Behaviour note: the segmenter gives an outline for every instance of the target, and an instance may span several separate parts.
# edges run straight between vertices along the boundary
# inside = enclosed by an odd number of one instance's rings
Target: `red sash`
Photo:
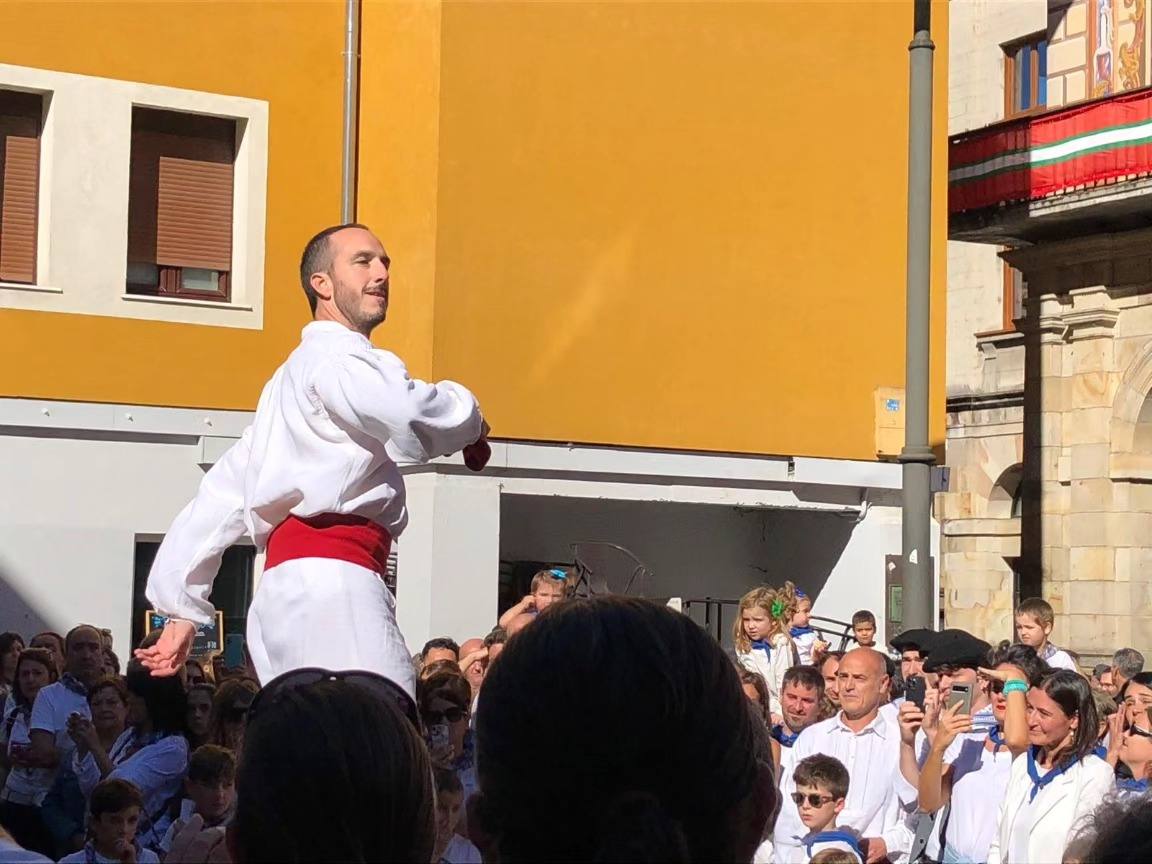
[[[303,558],[325,558],[345,561],[365,568],[382,576],[386,573],[392,538],[383,526],[365,517],[351,515],[322,514],[310,517],[298,517],[291,515],[273,530],[267,542],[265,571],[285,562]]]

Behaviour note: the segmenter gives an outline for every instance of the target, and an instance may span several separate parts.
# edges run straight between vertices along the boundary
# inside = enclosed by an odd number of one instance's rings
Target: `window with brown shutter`
[[[36,274],[39,170],[41,122],[43,111],[43,97],[39,94],[5,90],[0,90],[0,281],[35,284]]]
[[[237,123],[228,119],[138,107],[133,109],[129,202],[127,292],[228,301],[230,294],[230,277],[232,262],[233,189]]]

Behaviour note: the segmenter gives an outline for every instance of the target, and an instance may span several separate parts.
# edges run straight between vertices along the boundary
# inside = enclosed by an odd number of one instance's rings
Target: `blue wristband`
[[[1014,692],[1027,693],[1030,688],[1027,682],[1019,679],[1013,679],[1004,683],[1003,692],[1006,695]]]

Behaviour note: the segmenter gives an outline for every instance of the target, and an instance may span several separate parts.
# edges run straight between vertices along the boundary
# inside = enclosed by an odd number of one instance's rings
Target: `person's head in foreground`
[[[416,725],[415,706],[399,686],[371,672],[329,673],[319,670],[299,670],[282,675],[268,684],[249,708],[242,756],[236,774],[236,815],[228,830],[228,847],[235,864],[259,862],[382,861],[431,861],[435,835],[435,813],[431,765]]]
[[[644,600],[604,597],[561,605],[510,641],[485,681],[476,718],[480,796],[476,812],[500,862],[548,860],[750,861],[776,802],[768,735],[743,694],[736,670],[716,642],[689,618]],[[557,807],[580,818],[558,815]]]
[[[794,778],[796,789],[792,796],[798,809],[800,820],[810,832],[820,832],[829,830],[835,826],[837,817],[844,808],[850,780],[848,771],[840,761],[830,756],[818,754],[802,759],[795,767]]]
[[[1069,847],[1064,859],[1069,864],[1144,864],[1152,860],[1152,797],[1145,795],[1116,800],[1111,800],[1096,810],[1089,825]]]

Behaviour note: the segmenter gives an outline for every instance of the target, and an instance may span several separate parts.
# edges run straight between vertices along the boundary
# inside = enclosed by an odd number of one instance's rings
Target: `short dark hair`
[[[508,640],[508,635],[506,629],[497,625],[483,638],[483,646],[489,648],[494,645],[501,644],[505,644]]]
[[[438,637],[430,640],[425,644],[420,653],[421,662],[425,659],[429,651],[433,649],[442,649],[451,650],[458,658],[460,650],[459,644],[451,638],[443,637]]]
[[[189,759],[187,777],[189,781],[205,784],[232,783],[235,777],[236,761],[233,751],[216,745],[206,744],[196,749]]]
[[[125,681],[128,691],[142,700],[155,730],[163,734],[181,734],[186,731],[187,719],[187,694],[181,681],[177,676],[163,677],[155,677],[137,660],[133,659],[128,665]]]
[[[796,765],[793,776],[795,785],[801,786],[825,787],[835,800],[847,797],[851,777],[846,767],[836,758],[822,754],[816,754],[805,758]]]
[[[89,802],[89,812],[92,818],[97,818],[105,814],[112,814],[121,812],[131,807],[136,807],[143,810],[143,798],[139,789],[129,781],[115,778],[100,781],[94,788],[91,794]]]
[[[818,698],[823,696],[825,688],[825,682],[818,669],[814,666],[798,665],[788,669],[783,676],[781,690],[793,683],[803,687],[816,689],[818,693]]]
[[[0,633],[0,655],[7,654],[14,644],[19,644],[22,649],[26,647],[24,640],[20,634],[13,632]]]
[[[1099,680],[1104,674],[1110,673],[1112,668],[1111,664],[1101,663],[1094,666],[1092,672],[1092,677],[1093,677]]]
[[[354,228],[371,231],[365,225],[352,222],[327,227],[312,237],[305,246],[300,263],[300,277],[301,285],[308,300],[313,315],[315,315],[319,298],[311,285],[311,276],[318,272],[328,273],[332,265],[332,257],[329,240],[330,236],[342,230]]]
[[[871,624],[875,629],[876,625],[876,619],[873,613],[868,610],[859,610],[853,614],[851,622],[853,627],[863,624]]]
[[[989,652],[987,663],[988,667],[993,669],[1002,664],[1010,664],[1020,669],[1026,675],[1028,686],[1033,687],[1038,686],[1043,678],[1052,671],[1031,646],[1018,643],[1010,643],[1005,641]]]

